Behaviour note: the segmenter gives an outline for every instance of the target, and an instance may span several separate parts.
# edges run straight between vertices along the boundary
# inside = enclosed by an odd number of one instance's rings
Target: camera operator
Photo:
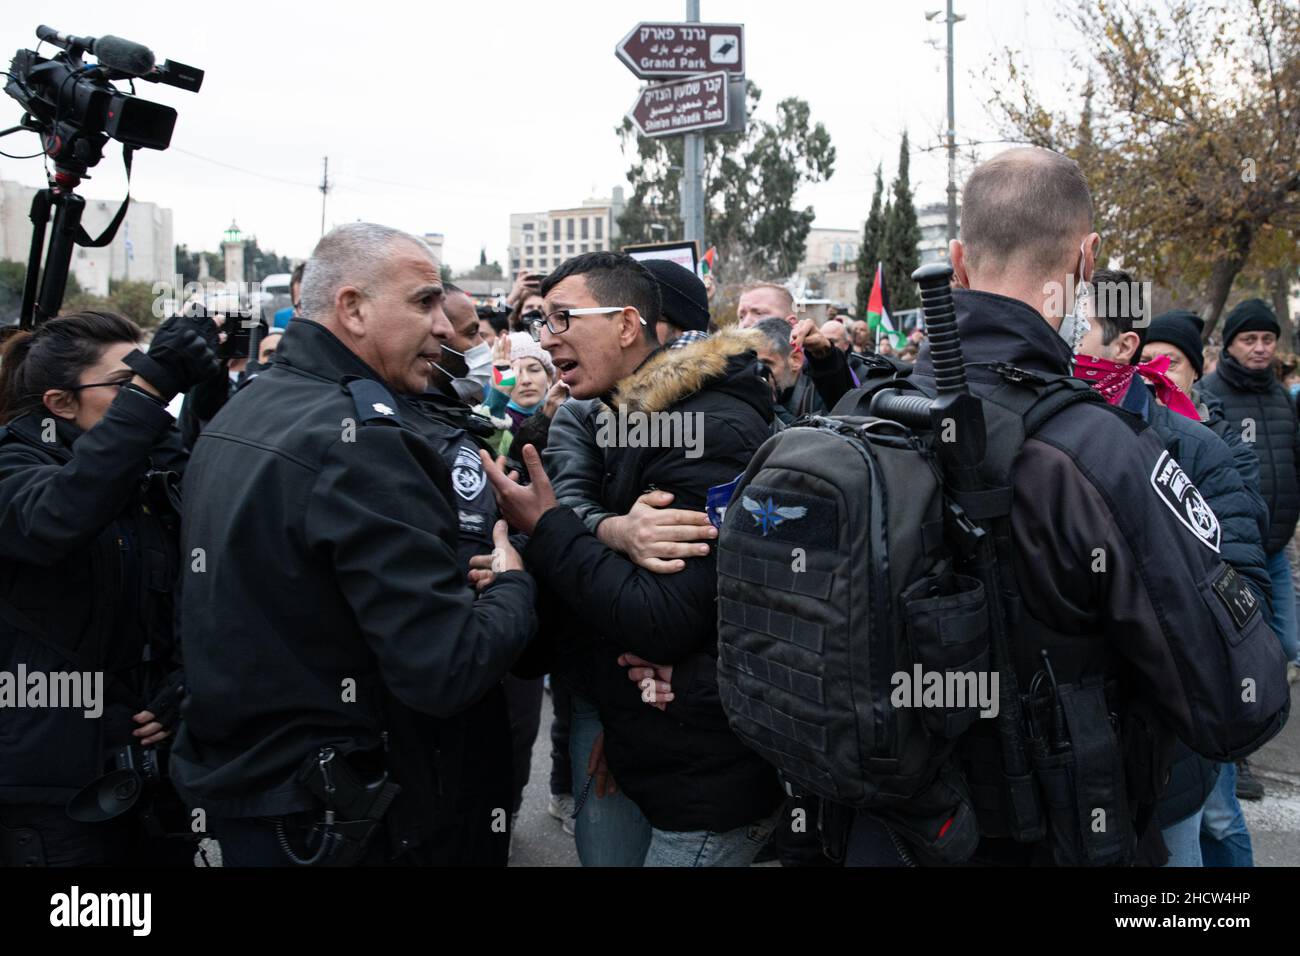
[[[540,288],[543,276],[522,269],[517,275],[511,291],[506,300],[511,309],[509,316],[509,332],[525,332],[532,322],[540,320],[545,306],[544,300],[540,292]]]
[[[172,763],[172,778],[189,805],[205,809],[228,865],[345,865],[424,861],[435,819],[435,769],[419,717],[447,718],[467,708],[495,687],[533,634],[535,586],[499,522],[493,535],[499,573],[474,597],[458,554],[457,477],[430,439],[434,426],[405,396],[425,393],[444,343],[451,338],[436,260],[420,239],[376,224],[349,223],[322,237],[304,271],[303,316],[290,323],[271,366],[232,398],[217,421],[199,437],[187,473],[182,550],[207,554],[206,568],[187,567],[182,592],[182,636],[187,668],[185,716]]]
[[[194,856],[192,842],[149,840],[141,815],[127,812],[99,822],[75,822],[64,810],[70,799],[101,775],[116,752],[133,747],[138,767],[147,752],[165,751],[177,721],[182,678],[173,630],[172,591],[179,567],[177,474],[153,470],[164,459],[178,463],[167,440],[174,431],[165,401],[209,375],[215,367],[216,328],[206,319],[173,318],[158,329],[147,357],[139,351],[141,331],[134,323],[111,313],[83,312],[56,318],[10,339],[0,362],[0,576],[0,671],[47,674],[103,673],[101,714],[55,701],[38,709],[18,708],[4,713],[0,750],[0,862],[12,865],[98,865],[150,863],[184,865]],[[136,807],[160,809],[168,792],[155,786],[140,797]]]
[[[246,331],[237,342],[231,340],[232,330],[241,319],[239,315],[212,315],[211,320],[218,329],[218,344],[214,346],[218,360],[218,366],[215,372],[186,392],[177,421],[180,436],[186,451],[192,449],[199,434],[217,414],[233,394],[247,381],[256,375],[261,368],[262,343],[272,340],[267,356],[274,352],[280,333],[266,333],[266,325],[262,324],[263,335],[259,341],[259,362],[250,361],[249,348],[252,338]],[[183,314],[200,318],[207,313],[200,307],[187,309]]]

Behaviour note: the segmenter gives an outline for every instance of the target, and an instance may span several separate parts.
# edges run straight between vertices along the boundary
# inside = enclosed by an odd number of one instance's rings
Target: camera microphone
[[[62,33],[52,28],[41,25],[36,31],[38,38],[67,50],[78,46],[96,57],[100,66],[141,78],[154,70],[156,63],[154,54],[147,46],[110,35],[97,38],[76,36]]]

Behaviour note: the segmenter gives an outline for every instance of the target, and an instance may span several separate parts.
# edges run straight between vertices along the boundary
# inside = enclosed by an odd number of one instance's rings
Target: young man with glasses
[[[716,680],[716,572],[712,546],[698,542],[661,574],[642,568],[603,540],[604,519],[594,535],[574,509],[559,503],[534,448],[522,452],[532,480],[527,488],[510,482],[498,467],[489,470],[504,516],[531,537],[524,559],[548,597],[557,597],[563,625],[543,626],[542,635],[558,635],[551,667],[575,690],[570,742],[578,797],[577,843],[584,864],[668,866],[748,865],[774,828],[781,796],[774,771],[731,734],[718,699]],[[602,458],[600,504],[614,516],[626,515],[648,489],[669,492],[675,508],[703,512],[707,490],[735,479],[770,432],[771,404],[766,383],[758,376],[754,335],[732,330],[681,350],[659,350],[653,335],[662,304],[654,278],[644,266],[624,254],[593,253],[570,259],[544,281],[545,319],[532,327],[575,400],[604,399],[598,415],[695,414],[703,425],[699,453],[680,447],[632,447],[613,437],[601,448],[598,439],[619,429],[588,430],[586,440]],[[673,699],[651,707],[625,669],[638,659],[672,675]],[[559,449],[554,431],[547,452],[577,457],[584,449]],[[558,468],[557,491],[566,500],[572,489]]]

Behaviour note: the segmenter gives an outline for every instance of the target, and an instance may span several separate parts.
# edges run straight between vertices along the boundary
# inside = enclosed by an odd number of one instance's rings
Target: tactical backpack
[[[994,365],[983,371],[1001,384],[982,400],[967,393],[945,271],[937,295],[946,296],[947,316],[925,311],[941,399],[936,401],[905,379],[883,369],[842,400],[830,417],[808,417],[767,440],[738,480],[722,521],[718,545],[718,685],[732,731],[779,770],[790,792],[817,796],[836,805],[867,810],[905,838],[925,861],[953,863],[969,859],[980,838],[980,823],[953,748],[985,708],[967,675],[999,675],[998,731],[1019,733],[1019,693],[1005,638],[1017,614],[1013,577],[989,567],[998,539],[1009,533],[1012,464],[1024,440],[1069,404],[1101,400],[1083,381]],[[1046,828],[1025,744],[1007,762],[1006,784],[1014,837],[1028,843],[1042,838]],[[978,463],[985,482],[955,487],[940,459],[966,440],[965,461]],[[935,677],[942,676],[941,691],[964,687],[965,695],[935,694]],[[962,376],[960,398],[950,383],[954,361]],[[1074,815],[1078,806],[1061,805],[1060,813]],[[984,580],[967,572],[983,566]]]

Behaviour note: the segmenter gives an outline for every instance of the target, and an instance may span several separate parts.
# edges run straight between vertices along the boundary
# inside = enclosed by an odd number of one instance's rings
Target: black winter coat
[[[560,501],[574,510],[594,534],[601,521],[613,514],[600,501],[605,469],[604,460],[596,440],[596,416],[605,406],[598,400],[569,399],[558,407],[552,419],[543,458],[545,470],[555,486]]]
[[[0,671],[15,676],[21,664],[28,673],[104,671],[102,716],[87,719],[82,708],[16,708],[11,701],[0,713],[0,803],[64,804],[76,791],[103,772],[105,758],[118,747],[137,741],[130,732],[139,726],[129,719],[180,673],[173,630],[173,589],[178,570],[179,502],[176,473],[153,470],[154,466],[182,469],[184,461],[171,417],[161,405],[134,391],[122,390],[98,425],[85,432],[51,416],[27,415],[0,429]],[[47,441],[46,420],[54,425],[54,441]]]
[[[1021,449],[1014,466],[1011,529],[1015,569],[1026,625],[1032,620],[1075,641],[1080,672],[1112,671],[1158,708],[1168,728],[1200,754],[1221,761],[1252,753],[1280,730],[1289,709],[1284,660],[1261,607],[1235,587],[1234,575],[1212,543],[1217,529],[1194,526],[1186,511],[1195,500],[1181,481],[1174,490],[1175,465],[1158,435],[1133,416],[1103,403],[1079,402],[1052,417]],[[1068,347],[1035,309],[1019,301],[991,293],[957,289],[953,295],[971,390],[980,395],[1002,381],[985,363],[1006,362],[1026,370],[1065,374],[1071,356]],[[934,390],[929,342],[923,344],[911,379],[925,391]],[[1038,662],[1018,657],[1029,644],[1013,633],[1011,651],[1026,687]],[[1257,679],[1257,701],[1243,702],[1230,665]],[[1097,547],[1109,557],[1106,574],[1091,571]]]
[[[1245,442],[1257,455],[1260,467],[1260,492],[1269,510],[1270,522],[1265,544],[1265,552],[1270,556],[1282,550],[1293,534],[1300,512],[1300,436],[1295,405],[1270,368],[1257,371],[1245,369],[1229,354],[1224,353],[1215,372],[1201,380],[1201,391],[1217,397],[1222,402],[1224,414],[1230,426],[1245,438],[1253,428],[1253,442]]]
[[[1252,470],[1243,473],[1227,443],[1204,424],[1195,422],[1156,403],[1148,387],[1136,381],[1134,387],[1143,388],[1149,402],[1146,418],[1204,498],[1217,518],[1221,528],[1220,554],[1223,560],[1242,574],[1266,603],[1271,600],[1271,580],[1266,565],[1263,543],[1268,520],[1267,510],[1256,486],[1248,483]]]
[[[495,686],[533,634],[534,581],[524,572],[506,572],[477,597],[467,585],[457,553],[459,522],[439,436],[460,443],[464,433],[423,418],[405,401],[388,392],[374,372],[319,323],[300,318],[289,325],[273,364],[231,399],[198,438],[186,477],[183,553],[203,548],[206,571],[186,574],[182,583],[182,633],[189,690],[172,762],[172,777],[185,800],[217,817],[273,816],[314,808],[315,800],[294,778],[303,760],[327,743],[343,752],[379,750],[382,734],[403,719],[405,708],[442,718],[460,712]],[[412,757],[397,781],[412,792],[430,768]],[[389,735],[392,752],[407,753],[411,738],[399,727]]]
[[[782,799],[774,770],[740,742],[730,729],[718,699],[713,665],[717,652],[716,569],[715,554],[687,560],[685,570],[668,576],[645,571],[599,542],[569,507],[556,507],[542,517],[529,544],[525,559],[544,590],[559,594],[582,625],[591,650],[591,682],[605,730],[606,755],[615,780],[657,829],[725,831],[749,824],[771,813]],[[684,448],[607,448],[601,502],[615,514],[626,514],[638,496],[654,487],[674,493],[673,507],[703,510],[708,489],[735,479],[768,435],[773,408],[768,385],[758,374],[753,335],[737,331],[721,333],[683,349],[660,351],[620,384],[614,408],[702,416],[701,455],[689,458]],[[655,663],[677,665],[672,681],[676,698],[663,712],[645,703],[617,659],[626,650]],[[555,450],[557,416],[548,447]]]
[[[1207,409],[1209,417],[1199,424],[1156,403],[1148,387],[1136,378],[1133,387],[1140,388],[1148,403],[1145,416],[1218,517],[1222,532],[1220,552],[1224,560],[1242,574],[1267,604],[1271,596],[1271,581],[1266,567],[1263,543],[1268,524],[1268,512],[1258,492],[1258,463],[1253,453],[1241,443],[1238,433],[1224,425],[1221,413]],[[1217,763],[1199,755],[1180,741],[1175,747],[1168,782],[1154,810],[1162,829],[1182,820],[1199,810],[1218,778]]]

